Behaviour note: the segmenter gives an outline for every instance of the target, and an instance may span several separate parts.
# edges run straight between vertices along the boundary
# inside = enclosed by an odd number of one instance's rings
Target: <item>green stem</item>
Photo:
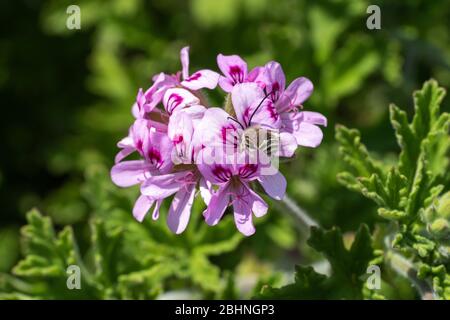
[[[319,227],[319,224],[312,218],[308,215],[306,211],[296,204],[297,203],[293,200],[286,194],[285,196],[279,204],[279,206],[284,208],[286,210],[295,218],[298,223],[298,226],[304,231],[309,232],[310,228],[314,226],[315,227]]]
[[[85,265],[80,252],[76,239],[75,238],[73,239],[74,249],[75,259],[81,271],[82,276],[85,281],[85,283],[93,287],[94,288],[96,288],[95,280],[93,275],[92,274]]]
[[[417,290],[422,300],[432,300],[436,299],[436,295],[432,287],[427,281],[422,280],[417,277],[417,270],[414,265],[410,260],[406,258],[402,255],[390,248],[390,244],[386,244],[386,248],[385,259],[386,263],[390,265],[393,270],[403,277],[409,280]]]

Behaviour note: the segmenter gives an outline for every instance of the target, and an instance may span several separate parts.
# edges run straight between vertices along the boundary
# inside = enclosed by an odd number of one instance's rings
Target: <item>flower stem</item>
[[[393,233],[389,233],[384,239],[385,255],[385,261],[396,273],[405,278],[408,279],[417,290],[422,300],[431,300],[436,299],[437,296],[432,287],[427,281],[422,280],[417,277],[417,270],[412,261],[406,258],[402,255],[393,249],[391,244],[392,242]],[[390,225],[392,230],[396,227],[392,224]]]
[[[408,279],[413,285],[417,290],[422,300],[434,300],[436,296],[433,290],[427,281],[422,280],[417,277],[417,271],[412,262],[400,254],[391,249],[387,249],[385,256],[386,261],[392,268],[395,271],[400,275]]]
[[[315,227],[319,227],[319,224],[312,218],[308,215],[306,211],[297,205],[295,201],[286,194],[282,200],[279,204],[279,206],[286,210],[295,218],[298,223],[298,226],[304,231],[309,232],[310,228],[314,226]]]

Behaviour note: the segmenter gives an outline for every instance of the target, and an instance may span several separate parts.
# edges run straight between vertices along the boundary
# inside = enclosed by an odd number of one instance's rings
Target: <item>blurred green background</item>
[[[191,48],[191,69],[204,68],[216,69],[216,54],[240,54],[252,68],[273,59],[281,63],[289,81],[304,75],[315,83],[315,90],[305,109],[322,112],[328,119],[329,127],[324,129],[324,143],[315,150],[299,148],[296,160],[281,164],[288,181],[288,192],[308,213],[326,227],[339,226],[350,236],[362,221],[372,227],[377,218],[373,204],[340,186],[335,176],[345,166],[338,157],[333,125],[340,123],[360,129],[368,146],[379,158],[390,159],[398,150],[388,119],[388,105],[392,102],[412,113],[411,92],[432,76],[446,89],[450,84],[450,1],[441,0],[378,1],[236,0],[154,0],[110,0],[48,1],[30,0],[25,1],[1,1],[0,6],[0,94],[2,102],[0,176],[0,271],[8,272],[19,258],[19,227],[24,224],[26,211],[35,206],[51,217],[58,228],[72,223],[79,238],[85,237],[88,220],[93,216],[108,220],[108,213],[99,213],[104,192],[128,195],[119,201],[123,212],[130,215],[137,189],[119,190],[109,181],[108,169],[112,166],[117,141],[125,135],[132,120],[130,109],[139,87],[148,88],[153,75],[161,71],[173,73],[180,69],[179,49],[188,44]],[[250,274],[259,279],[267,275],[266,280],[278,272],[291,271],[294,263],[314,262],[316,258],[302,243],[304,236],[292,217],[272,206],[270,214],[258,222],[256,236],[240,241],[234,252],[219,255],[211,259],[222,275],[231,270],[238,274]],[[367,8],[371,3],[381,7],[381,30],[366,29]],[[67,7],[76,3],[81,9],[81,30],[66,29]],[[221,105],[223,94],[219,90],[209,96],[214,105]],[[234,226],[227,224],[224,233],[235,234]],[[146,228],[150,234],[155,223],[149,222]],[[443,110],[449,110],[449,99],[445,99]],[[189,282],[178,287],[190,287]],[[202,212],[199,205],[195,214]],[[127,223],[138,224],[131,219]]]

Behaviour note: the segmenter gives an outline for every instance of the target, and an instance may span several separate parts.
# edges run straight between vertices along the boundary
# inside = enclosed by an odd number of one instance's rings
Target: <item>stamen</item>
[[[235,122],[240,126],[242,130],[246,130],[245,129],[241,123],[236,119],[230,116],[226,118],[228,119],[226,120],[231,120]]]
[[[261,106],[263,102],[267,99],[270,94],[272,94],[272,92],[269,93],[268,92],[258,105],[253,112],[249,119],[249,121],[248,125],[251,126],[251,122],[254,116],[258,110]]]

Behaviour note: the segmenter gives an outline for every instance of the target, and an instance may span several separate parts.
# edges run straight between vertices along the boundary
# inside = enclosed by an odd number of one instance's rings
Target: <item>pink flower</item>
[[[201,148],[197,148],[193,140],[194,132],[196,126],[202,118],[205,110],[203,106],[196,105],[185,109],[177,110],[171,117],[168,128],[168,136],[173,145],[172,154],[172,160],[174,164],[184,164],[180,169],[171,171],[170,173],[150,176],[141,184],[141,193],[148,199],[160,201],[174,194],[175,194],[169,209],[167,221],[169,228],[176,234],[182,233],[185,229],[189,220],[192,206],[197,189],[197,185],[205,202],[208,203],[210,196],[210,186],[202,177],[196,166],[194,164],[197,153]],[[148,211],[150,205],[146,204],[142,209]]]
[[[144,118],[146,114],[152,112],[157,105],[161,102],[163,96],[167,89],[171,88],[176,86],[179,82],[176,76],[161,73],[153,77],[154,84],[144,93],[142,89],[139,89],[136,99],[136,103],[133,105],[132,112],[135,118]]]
[[[150,125],[150,121],[143,119],[136,119],[132,126],[130,127],[128,136],[119,141],[118,147],[123,149],[116,155],[115,162],[119,162],[129,155],[134,152],[138,152],[142,158],[143,158],[154,164],[159,169],[169,167],[172,165],[169,156],[171,151],[171,147],[163,144],[169,141],[165,134],[158,131]],[[161,157],[156,163],[154,157],[155,148],[160,148]]]
[[[211,164],[213,165],[200,164],[198,167],[205,179],[218,187],[217,191],[213,193],[207,208],[203,213],[206,222],[210,225],[216,225],[221,219],[224,214],[227,207],[232,204],[234,211],[234,219],[237,229],[246,236],[252,235],[255,231],[252,220],[252,212],[257,217],[261,217],[267,213],[268,206],[261,197],[250,188],[249,183],[253,181],[259,181],[266,192],[275,199],[280,200],[284,197],[286,186],[286,181],[279,171],[276,175],[266,176],[260,174],[260,165],[238,161],[231,164]]]
[[[185,47],[181,49],[180,56],[182,67],[182,78],[181,85],[191,90],[198,90],[203,88],[214,89],[217,85],[219,77],[219,74],[213,71],[207,69],[203,69],[195,72],[191,75],[189,75],[189,47]]]
[[[182,71],[174,75],[170,75],[163,73],[153,76],[153,85],[144,93],[142,89],[139,89],[135,104],[133,106],[133,115],[137,118],[144,118],[146,114],[152,112],[155,107],[159,104],[168,89],[182,86],[191,90],[197,90],[205,88],[213,89],[218,85],[219,74],[213,71],[206,69],[199,70],[189,76],[189,47],[183,47],[180,52],[180,58],[182,66]]]
[[[163,104],[166,111],[171,116],[174,111],[178,110],[194,105],[198,105],[200,101],[198,97],[197,97],[189,91],[185,89],[181,88],[172,88],[167,90],[164,96],[163,100]]]
[[[253,126],[257,126],[274,129],[278,129],[281,124],[279,115],[273,102],[265,95],[263,90],[256,83],[242,83],[234,86],[231,95],[233,105],[236,115],[236,119],[242,128],[245,129]]]
[[[247,64],[242,58],[237,55],[225,55],[219,54],[217,57],[217,61],[219,68],[222,72],[224,76],[220,76],[219,80],[219,84],[222,89],[226,92],[231,92],[233,88],[236,84],[248,82],[255,82],[260,75],[264,72],[262,67],[256,67],[248,73]]]
[[[172,161],[176,164],[195,164],[196,157],[198,153],[202,148],[201,144],[194,140],[194,134],[196,129],[203,119],[204,114],[207,109],[199,104],[188,108],[182,109],[176,112],[171,116],[168,128],[168,135],[173,145],[173,150]],[[198,131],[200,135],[202,131]],[[196,139],[198,142],[199,138]]]
[[[274,156],[281,156],[288,157],[292,156],[297,147],[297,142],[295,137],[292,133],[282,130],[282,120],[281,116],[276,109],[275,105],[261,87],[254,83],[245,83],[235,85],[231,93],[231,97],[236,116],[236,118],[232,117],[222,109],[216,108],[211,108],[207,109],[204,119],[200,125],[199,131],[202,132],[201,139],[202,145],[213,146],[228,150],[237,150],[244,147],[249,147],[247,141],[253,135],[257,138],[271,136]],[[258,144],[252,147],[258,148],[262,147]]]
[[[126,138],[121,140],[119,144],[123,149],[116,157],[116,162],[111,171],[111,177],[113,182],[120,187],[128,187],[134,185],[143,183],[152,176],[157,175],[166,174],[172,169],[173,165],[171,160],[172,146],[167,134],[159,132],[148,126],[148,121],[141,119],[137,119],[130,130],[130,135]],[[155,204],[153,215],[154,220],[158,218],[161,201],[155,201],[160,199],[156,199],[142,195],[137,200],[133,209],[133,215],[138,221],[142,221],[149,209]],[[122,161],[126,156],[136,151],[141,155],[142,160],[134,160]]]
[[[224,144],[231,148],[237,148],[241,142],[244,134],[246,130],[252,127],[256,128],[279,129],[281,122],[273,103],[265,97],[263,91],[255,83],[245,83],[234,86],[231,96],[236,116],[235,119],[222,109],[218,108],[208,108],[205,113],[203,121],[199,125],[198,129],[201,134],[201,142],[203,145],[220,147]]]
[[[172,198],[167,217],[167,223],[171,231],[177,234],[181,233],[187,228],[195,196],[199,193],[208,207],[203,214],[208,225],[218,224],[229,205],[233,207],[235,224],[240,232],[247,236],[254,234],[253,215],[260,217],[267,213],[268,205],[251,187],[257,181],[271,198],[280,200],[284,197],[287,182],[273,161],[281,157],[292,157],[298,145],[314,147],[320,144],[323,136],[319,125],[326,125],[326,118],[320,113],[297,110],[313,91],[312,83],[307,78],[297,78],[286,88],[284,73],[278,63],[270,62],[263,67],[257,67],[248,73],[246,62],[236,55],[227,56],[218,54],[217,61],[223,76],[211,70],[203,69],[189,75],[189,47],[184,47],[180,53],[182,70],[174,75],[161,73],[153,77],[153,85],[145,91],[140,89],[132,110],[135,120],[126,137],[119,141],[118,146],[121,150],[117,154],[111,172],[112,182],[121,187],[140,185],[140,194],[133,207],[133,215],[140,223],[153,207],[152,219],[158,219],[160,207],[164,200]],[[229,92],[234,110],[231,115],[222,109],[208,106],[198,89],[213,89],[219,84],[224,91]],[[140,160],[125,160],[131,153],[136,153]]]
[[[296,79],[285,89],[285,76],[280,64],[276,62],[270,62],[266,64],[264,74],[262,78],[265,83],[265,90],[275,105],[275,107],[281,118],[281,131],[291,133],[295,138],[298,145],[310,147],[317,147],[321,142],[323,137],[323,133],[317,125],[327,126],[327,121],[325,117],[319,113],[313,112],[297,112],[299,107],[309,98],[313,90],[313,85],[309,79],[302,77]]]
[[[139,213],[145,215],[151,205],[151,201],[156,201],[160,203],[165,199],[175,194],[168,212],[167,222],[170,229],[177,234],[182,233],[185,229],[189,220],[192,206],[197,189],[196,187],[201,177],[194,166],[192,169],[160,175],[156,175],[148,177],[141,186],[141,197],[145,197],[148,202],[138,208]]]
[[[130,129],[130,135],[118,143],[123,149],[116,157],[116,162],[111,171],[112,180],[118,186],[127,187],[137,184],[141,184],[141,194],[134,205],[133,214],[138,221],[142,221],[152,206],[154,206],[153,219],[159,219],[159,209],[163,200],[171,195],[175,194],[170,207],[167,221],[170,229],[177,234],[183,232],[189,220],[191,208],[198,184],[205,201],[210,197],[208,184],[204,180],[194,165],[189,166],[183,170],[174,171],[172,158],[174,149],[169,134],[156,131],[154,128],[148,126],[148,121],[139,118]],[[181,118],[185,114],[193,114],[196,109],[199,113],[203,107],[199,106],[177,112],[177,116]],[[120,161],[133,152],[138,152],[144,160]],[[193,134],[193,125],[191,124],[191,133],[188,129],[188,126],[184,127],[182,135],[187,143]],[[170,135],[174,135],[178,131],[173,125],[169,124]],[[175,122],[177,126],[185,122]]]

